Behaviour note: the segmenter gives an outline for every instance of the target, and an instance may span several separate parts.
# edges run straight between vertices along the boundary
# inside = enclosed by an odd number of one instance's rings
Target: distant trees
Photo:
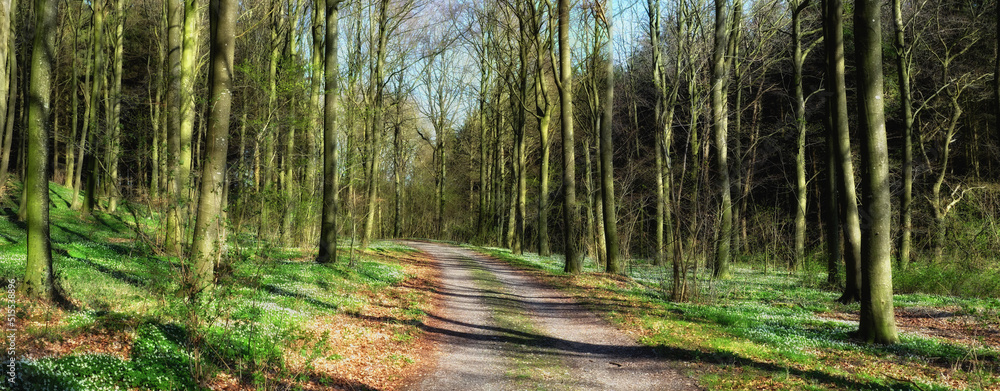
[[[872,304],[872,281],[885,281],[862,252],[886,256],[873,240],[875,202],[858,202],[857,185],[874,201],[885,192],[872,181],[887,180],[898,199],[897,222],[876,236],[894,239],[898,270],[925,262],[951,266],[959,243],[971,251],[957,262],[978,263],[976,252],[1000,242],[988,229],[970,233],[979,218],[990,220],[997,164],[992,163],[995,85],[995,3],[893,2],[892,49],[883,61],[863,52],[859,8],[845,10],[841,1],[648,1],[642,35],[637,37],[608,1],[572,7],[568,2],[544,0],[490,2],[245,0],[239,3],[232,47],[229,125],[212,116],[223,100],[206,75],[221,77],[211,65],[202,72],[199,62],[210,35],[200,30],[223,20],[203,17],[205,0],[69,0],[53,28],[58,34],[51,63],[47,177],[73,188],[68,204],[97,216],[123,206],[148,205],[143,213],[166,218],[151,246],[205,268],[226,220],[238,232],[256,232],[258,245],[318,244],[317,262],[336,262],[338,242],[365,245],[383,236],[431,237],[509,246],[514,252],[565,253],[567,272],[580,272],[586,259],[613,273],[625,272],[625,255],[670,265],[672,298],[681,301],[698,292],[696,274],[711,269],[723,279],[737,262],[804,270],[824,250],[829,287],[844,290],[840,301]],[[21,175],[35,169],[29,70],[33,12],[21,0],[0,0],[0,184],[25,178],[25,193],[38,184]],[[887,134],[887,176],[883,176],[881,139],[852,138],[847,126],[854,121],[864,135]],[[34,198],[3,187],[26,218]],[[880,69],[885,91],[855,98],[847,89],[869,92]],[[203,288],[213,271],[193,268],[190,276]],[[863,151],[866,159],[855,168],[853,154]],[[867,106],[877,96],[883,107]],[[222,12],[221,0],[208,8]]]

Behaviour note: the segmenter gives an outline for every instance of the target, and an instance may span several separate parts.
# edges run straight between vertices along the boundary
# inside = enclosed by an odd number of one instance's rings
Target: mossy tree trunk
[[[194,259],[193,276],[194,295],[201,297],[211,289],[214,284],[214,268],[217,255],[221,250],[221,222],[224,206],[223,202],[226,185],[226,161],[228,146],[230,115],[233,98],[232,91],[237,5],[237,0],[210,0],[210,63],[209,76],[210,90],[209,94],[210,110],[204,158],[202,166],[202,183],[198,203],[197,219],[195,225],[192,248],[192,255]]]
[[[22,293],[29,298],[51,301],[56,298],[49,230],[49,191],[48,184],[49,144],[50,131],[49,120],[51,109],[50,97],[53,78],[52,68],[56,55],[54,40],[57,24],[58,0],[34,0],[34,10],[36,19],[30,69],[30,82],[28,92],[26,178],[25,184],[27,221],[27,256],[25,276],[21,286]]]
[[[560,81],[557,85],[560,92],[561,128],[563,155],[563,181],[564,195],[563,202],[564,224],[564,242],[565,262],[564,271],[570,273],[578,273],[582,271],[582,255],[580,247],[580,237],[579,233],[581,221],[576,199],[575,156],[575,145],[573,123],[573,82],[569,35],[569,0],[558,0],[559,52]]]

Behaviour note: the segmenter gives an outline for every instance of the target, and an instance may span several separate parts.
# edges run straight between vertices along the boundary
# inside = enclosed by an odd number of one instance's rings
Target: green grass
[[[515,256],[502,249],[483,249],[486,253],[524,268],[542,270],[548,281],[574,294],[593,309],[621,327],[642,331],[644,343],[658,348],[668,357],[693,364],[701,385],[714,389],[803,389],[940,390],[953,389],[952,379],[972,389],[1000,388],[1000,346],[966,346],[919,334],[903,333],[899,344],[888,346],[859,344],[851,337],[858,323],[826,318],[829,314],[858,312],[858,304],[844,305],[834,302],[840,293],[815,288],[815,276],[777,271],[766,273],[747,267],[735,267],[733,279],[715,280],[704,274],[695,278],[696,296],[692,302],[672,303],[663,283],[669,284],[671,273],[667,268],[636,264],[630,269],[631,280],[623,280],[593,273],[571,276],[563,275],[561,257]],[[996,299],[966,298],[920,293],[896,294],[894,303],[897,307],[960,308],[961,313],[994,320],[1000,305]]]
[[[53,319],[50,311],[19,301],[19,314],[35,313],[20,340],[38,339],[59,342],[86,334],[104,333],[122,335],[132,344],[128,360],[109,354],[90,354],[84,345],[73,354],[20,361],[18,373],[22,380],[10,390],[96,390],[129,388],[158,390],[195,389],[200,377],[204,380],[221,371],[265,390],[273,385],[273,381],[290,375],[283,358],[287,346],[315,344],[302,324],[316,317],[355,311],[365,305],[365,296],[355,293],[397,284],[408,278],[401,265],[363,254],[356,257],[354,266],[347,266],[347,250],[340,253],[340,262],[333,265],[315,265],[300,251],[249,239],[247,235],[232,235],[224,267],[219,267],[219,285],[208,300],[196,307],[186,300],[182,278],[187,261],[153,254],[152,245],[137,239],[136,224],[126,203],[114,215],[98,211],[85,219],[68,207],[71,191],[56,184],[50,184],[53,261],[57,280],[78,308]],[[15,216],[1,216],[0,221],[0,277],[21,278],[24,272],[26,232]],[[138,229],[150,238],[156,238],[157,214],[137,209]],[[371,249],[380,254],[408,253],[416,250],[394,243],[375,242]],[[16,210],[16,203],[3,205]]]

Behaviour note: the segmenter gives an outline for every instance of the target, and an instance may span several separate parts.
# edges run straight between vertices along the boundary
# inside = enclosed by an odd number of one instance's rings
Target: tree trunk
[[[181,53],[183,44],[184,0],[166,0],[167,24],[167,49],[168,57],[167,62],[168,74],[167,103],[167,133],[169,139],[167,157],[167,173],[168,213],[166,235],[166,245],[167,251],[179,257],[182,253],[182,236],[180,214],[181,196],[180,171],[179,166],[181,150],[181,72]]]
[[[801,35],[801,14],[807,4],[807,0],[790,2],[792,9],[792,39],[794,47],[792,60],[794,71],[793,79],[795,99],[795,122],[797,133],[796,175],[796,212],[794,222],[795,232],[794,251],[789,268],[794,271],[803,263],[805,256],[807,189],[805,156],[806,148],[806,133],[805,100],[803,89],[802,70],[805,56],[802,50]]]
[[[836,152],[837,143],[833,126],[833,112],[829,102],[825,122],[827,132],[826,136],[827,156],[826,162],[827,174],[825,185],[825,198],[824,221],[826,225],[827,271],[827,284],[831,287],[838,287],[842,282],[840,274],[840,267],[842,255],[840,211],[838,200],[838,180]]]
[[[601,116],[600,136],[601,186],[605,242],[607,250],[607,261],[606,272],[614,274],[623,274],[625,271],[622,263],[617,230],[617,216],[615,208],[613,157],[614,150],[612,140],[614,100],[614,58],[612,26],[612,15],[604,14],[600,17],[605,21],[608,38],[607,46],[608,58],[604,71],[605,75],[604,107]],[[611,10],[611,0],[607,0],[604,9]]]
[[[316,261],[320,263],[335,263],[337,259],[337,227],[339,176],[337,168],[337,118],[339,86],[338,37],[339,7],[342,0],[317,0],[317,7],[324,5],[326,10],[325,63],[324,76],[325,80],[323,157],[324,179],[322,220],[318,254]]]
[[[210,9],[210,31],[211,51],[209,83],[211,90],[209,94],[210,109],[209,124],[207,131],[204,160],[202,166],[202,182],[192,247],[194,276],[193,277],[194,295],[204,297],[214,284],[214,262],[221,249],[221,236],[223,201],[226,185],[226,163],[232,96],[231,90],[233,74],[237,5],[237,0],[211,0]]]
[[[34,29],[34,39],[31,60],[27,123],[27,162],[25,186],[26,198],[21,202],[27,204],[27,259],[24,280],[20,289],[26,297],[48,301],[54,300],[58,294],[55,290],[49,228],[49,190],[48,186],[49,120],[51,109],[50,97],[53,78],[52,69],[56,53],[54,41],[57,25],[56,21],[58,2],[47,0],[35,0],[34,7],[36,18]]]
[[[84,216],[91,214],[97,203],[97,183],[100,177],[100,166],[97,162],[97,148],[101,95],[105,88],[106,62],[104,27],[105,16],[104,1],[92,1],[93,11],[93,39],[92,44],[94,57],[93,82],[91,86],[89,122],[90,126],[90,139],[91,151],[88,158],[92,160],[88,172],[88,184],[86,189],[85,200],[82,212]]]
[[[827,35],[824,39],[827,57],[826,64],[831,95],[828,108],[831,112],[832,132],[829,137],[835,140],[833,152],[836,159],[840,203],[843,225],[845,272],[846,276],[844,294],[837,300],[845,304],[861,299],[861,243],[860,216],[858,210],[849,132],[845,80],[845,68],[843,42],[843,6],[841,0],[824,0],[824,6],[826,10],[824,22]]]
[[[111,91],[110,107],[111,115],[109,122],[108,162],[106,163],[109,179],[109,201],[108,212],[115,213],[119,196],[118,189],[118,163],[120,159],[121,147],[121,134],[120,123],[123,57],[124,37],[123,33],[125,16],[123,4],[125,0],[115,0],[115,14],[116,22],[114,46],[114,54],[113,87]]]
[[[899,243],[897,264],[900,269],[905,269],[910,262],[912,227],[912,199],[913,177],[913,139],[912,130],[914,121],[913,117],[912,100],[910,82],[910,52],[905,41],[905,27],[903,21],[901,0],[892,0],[895,36],[894,46],[896,53],[897,76],[899,81],[899,90],[904,127],[904,150],[902,166],[903,187],[900,199],[900,225],[901,229]]]
[[[183,24],[183,46],[181,54],[180,107],[180,136],[178,172],[177,177],[178,182],[177,197],[181,200],[182,210],[185,214],[184,221],[190,221],[193,204],[194,186],[190,185],[193,157],[193,135],[196,116],[196,95],[195,82],[198,73],[200,18],[200,0],[185,0]],[[187,244],[185,235],[183,231],[178,238],[180,244]]]
[[[575,157],[575,147],[573,123],[573,81],[569,37],[569,0],[558,0],[559,25],[560,93],[561,121],[561,131],[563,146],[563,178],[564,200],[563,204],[564,222],[564,238],[565,264],[564,271],[570,273],[578,273],[582,271],[582,257],[580,251],[579,231],[581,223],[576,198]]]
[[[723,279],[730,277],[729,267],[732,223],[732,204],[730,190],[730,182],[727,155],[727,141],[728,133],[726,81],[726,51],[728,47],[728,38],[726,8],[726,0],[715,0],[715,32],[712,75],[712,93],[711,100],[712,107],[713,129],[717,154],[717,166],[719,178],[720,206],[714,276]]]
[[[78,55],[75,51],[78,46],[79,38],[79,34],[82,28],[74,17],[80,13],[79,9],[76,11],[70,11],[70,19],[73,30],[72,78],[70,86],[71,100],[71,134],[67,141],[66,156],[66,174],[64,182],[64,186],[68,188],[74,188],[75,171],[80,169],[76,167],[75,146],[79,128],[79,88]]]
[[[13,148],[13,138],[14,112],[18,90],[18,64],[16,55],[14,34],[12,29],[13,21],[9,18],[16,14],[16,0],[12,0],[7,4],[8,22],[8,29],[11,33],[1,42],[7,49],[0,61],[6,61],[7,69],[0,83],[8,87],[6,93],[0,96],[0,100],[4,101],[1,114],[5,119],[0,123],[3,127],[3,135],[0,139],[0,172],[0,187],[6,184],[9,173],[10,154]]]
[[[858,68],[857,77],[860,133],[863,141],[862,164],[864,174],[863,189],[864,203],[870,222],[864,232],[862,244],[862,282],[859,336],[863,341],[884,344],[892,344],[898,341],[893,308],[891,268],[891,215],[888,150],[884,114],[880,0],[858,0],[855,12],[856,51]]]
[[[13,118],[8,118],[8,93],[15,88],[16,78],[12,69],[16,69],[16,60],[12,59],[15,49],[11,25],[12,7],[12,0],[0,0],[0,129],[4,129],[8,119],[12,122]],[[8,164],[8,155],[4,154],[0,169],[0,187],[6,184]],[[3,134],[0,138],[0,147],[9,152],[8,144],[13,140],[7,140],[11,137]],[[11,107],[14,99],[10,99]]]
[[[374,75],[372,75],[375,91],[375,99],[368,143],[368,157],[366,171],[367,198],[366,215],[363,232],[362,243],[362,248],[366,248],[374,236],[375,218],[378,207],[377,198],[378,183],[380,136],[383,132],[384,96],[384,73],[388,34],[388,0],[379,1],[378,30]]]
[[[303,194],[303,198],[307,205],[307,215],[303,220],[312,221],[315,204],[313,201],[316,196],[316,176],[318,168],[319,144],[317,135],[322,132],[322,124],[320,120],[321,107],[320,100],[322,83],[323,49],[323,42],[325,22],[325,11],[324,6],[325,0],[317,0],[313,7],[310,83],[310,94],[309,127],[306,135],[308,156],[305,180],[306,190]],[[308,237],[313,238],[315,234],[315,224],[309,223]]]

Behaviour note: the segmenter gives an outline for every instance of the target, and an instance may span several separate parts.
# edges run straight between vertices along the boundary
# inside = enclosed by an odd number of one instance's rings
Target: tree
[[[727,155],[728,149],[728,130],[726,80],[726,52],[728,48],[728,26],[726,12],[727,0],[715,0],[715,28],[714,49],[712,61],[712,92],[711,97],[713,130],[717,155],[716,162],[719,178],[720,203],[714,276],[718,278],[727,278],[731,275],[729,269],[732,221],[732,204],[730,188],[730,180]]]
[[[661,18],[659,0],[647,0],[647,12],[649,19],[648,31],[652,50],[653,81],[657,89],[656,101],[654,107],[656,126],[663,131],[656,131],[657,203],[655,230],[655,239],[657,248],[654,263],[659,264],[674,259],[674,247],[676,238],[674,233],[671,198],[672,172],[672,161],[673,121],[680,83],[680,51],[674,56],[673,73],[668,77],[662,57],[660,39],[661,31],[660,22]]]
[[[0,124],[2,132],[0,139],[0,186],[6,183],[13,141],[14,108],[17,94],[18,78],[15,44],[11,17],[16,13],[16,0],[0,0],[0,48],[4,48],[0,53],[0,63],[4,63],[2,72],[0,72],[0,102]]]
[[[863,341],[885,344],[897,343],[898,338],[894,317],[891,260],[891,215],[888,150],[884,113],[880,0],[858,0],[854,17],[856,35],[855,42],[858,69],[857,76],[860,133],[862,138],[863,196],[869,220],[862,239],[862,282],[859,336]]]
[[[606,0],[605,5],[595,8],[596,17],[603,21],[608,39],[606,46],[608,57],[604,72],[605,78],[604,109],[601,115],[600,134],[601,189],[603,213],[605,243],[607,251],[607,264],[606,269],[607,273],[619,274],[624,273],[619,245],[617,229],[617,216],[615,208],[613,157],[614,150],[612,138],[614,99],[614,54],[611,16],[605,12],[611,8],[611,0]]]
[[[910,84],[911,80],[912,45],[908,45],[905,39],[905,24],[903,18],[901,0],[892,0],[894,28],[895,26],[893,46],[896,57],[897,76],[899,81],[900,106],[904,129],[904,147],[902,167],[903,187],[900,197],[900,221],[901,229],[899,243],[897,264],[903,269],[910,263],[912,227],[913,157],[913,136],[912,132],[914,120],[912,104],[912,96]]]
[[[830,170],[829,175],[837,175],[837,193],[840,198],[840,208],[843,215],[842,226],[844,241],[845,285],[843,295],[837,300],[843,303],[850,303],[861,299],[861,245],[860,216],[858,210],[848,124],[843,37],[843,6],[841,0],[825,0],[824,7],[825,42],[828,89],[830,93],[828,107],[831,124],[827,137],[833,140],[831,151],[835,158],[836,170]]]
[[[807,200],[806,159],[806,120],[805,116],[806,100],[803,89],[803,77],[802,72],[803,64],[812,46],[804,51],[802,47],[802,13],[811,2],[808,0],[793,0],[789,5],[792,10],[792,30],[793,52],[792,58],[793,68],[793,80],[795,99],[795,125],[797,132],[796,176],[796,211],[794,223],[795,229],[795,237],[794,252],[790,268],[794,270],[803,263],[805,255],[806,222]]]
[[[93,52],[93,84],[91,85],[89,114],[88,119],[90,131],[89,138],[90,152],[87,156],[89,167],[86,192],[82,212],[85,216],[91,214],[97,202],[97,183],[101,177],[97,155],[97,137],[99,125],[99,116],[101,96],[106,81],[102,74],[105,72],[106,62],[104,25],[106,16],[104,0],[92,1],[93,40],[91,44]]]
[[[575,160],[575,148],[573,124],[573,81],[569,39],[569,0],[558,0],[559,26],[559,38],[560,82],[556,84],[560,94],[561,128],[563,155],[563,179],[564,197],[563,202],[564,224],[564,240],[565,264],[564,271],[570,273],[579,273],[582,269],[582,255],[579,244],[579,232],[581,221],[576,199]]]
[[[166,0],[167,36],[167,49],[168,57],[165,65],[168,70],[168,83],[166,100],[168,145],[167,158],[167,181],[168,205],[166,235],[166,246],[168,251],[175,255],[180,255],[182,251],[182,233],[179,204],[180,200],[180,172],[179,157],[181,153],[181,76],[182,72],[181,61],[181,55],[183,44],[183,30],[184,8],[183,0]]]
[[[226,161],[228,145],[230,114],[232,103],[232,88],[237,0],[211,0],[210,11],[211,66],[209,75],[210,89],[209,97],[210,103],[209,127],[206,136],[205,158],[202,167],[202,182],[192,248],[194,263],[193,288],[196,295],[202,295],[208,291],[214,283],[214,265],[220,250],[221,240],[223,200],[226,184]]]
[[[51,102],[50,97],[53,78],[52,70],[56,55],[54,40],[57,26],[58,0],[35,0],[34,5],[36,20],[31,58],[27,121],[27,162],[25,187],[27,218],[27,253],[25,275],[21,290],[27,297],[48,301],[54,300],[57,294],[55,290],[49,228],[49,200],[48,175]]]
[[[108,125],[107,146],[107,155],[105,166],[108,178],[107,183],[110,185],[108,211],[114,213],[117,207],[118,195],[118,180],[119,174],[118,167],[121,151],[121,121],[122,83],[124,40],[123,32],[125,23],[124,0],[115,0],[115,32],[113,42],[113,71],[112,78],[113,86],[110,91],[110,101],[106,103]]]
[[[319,241],[319,251],[316,259],[317,263],[334,263],[337,259],[337,225],[339,178],[339,173],[337,169],[338,154],[337,149],[337,134],[338,120],[337,116],[339,87],[338,36],[339,8],[342,0],[327,0],[325,5],[326,13],[324,76],[325,83],[324,106],[323,153],[323,168],[324,172],[323,199],[321,229]],[[317,0],[317,7],[321,5],[324,0]]]
[[[8,52],[13,53],[14,49],[11,32],[12,0],[0,0],[0,130],[5,127],[7,119],[7,107],[8,103],[7,98],[10,87],[14,87],[16,83],[12,83],[11,73],[9,69],[16,66],[14,61],[8,61]],[[7,165],[7,161],[5,156],[2,173],[0,173],[0,186],[6,182]],[[0,136],[0,144],[7,146],[5,136]]]
[[[538,126],[540,150],[538,209],[538,253],[543,256],[547,256],[551,254],[548,229],[549,219],[549,177],[551,144],[550,139],[550,127],[556,106],[550,97],[544,64],[548,60],[554,77],[556,73],[556,62],[554,50],[554,37],[556,29],[557,18],[550,1],[545,2],[548,18],[545,30],[545,38],[541,37],[542,32],[538,27],[538,41],[536,45],[535,100],[535,115],[538,121]],[[541,13],[536,6],[534,22],[538,26],[542,20],[538,17]]]

